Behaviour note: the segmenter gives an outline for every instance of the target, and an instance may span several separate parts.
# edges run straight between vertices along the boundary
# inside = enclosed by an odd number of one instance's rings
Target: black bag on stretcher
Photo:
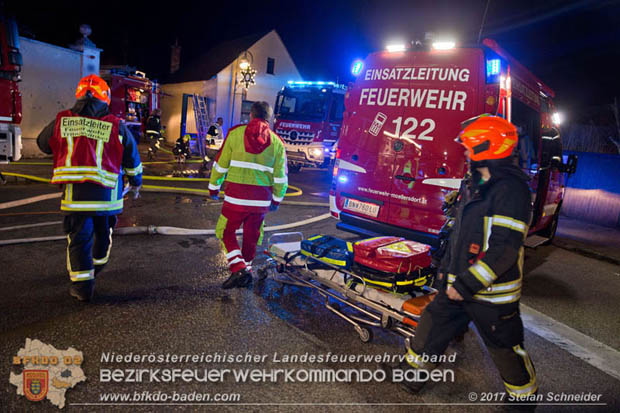
[[[312,258],[318,261],[333,265],[345,269],[349,269],[353,261],[353,248],[352,243],[327,235],[315,235],[305,240],[301,241],[301,254]]]
[[[353,246],[354,252],[354,264],[351,270],[363,278],[367,285],[395,293],[408,293],[427,284],[433,273],[431,266],[430,246],[398,237],[378,237],[356,242]]]

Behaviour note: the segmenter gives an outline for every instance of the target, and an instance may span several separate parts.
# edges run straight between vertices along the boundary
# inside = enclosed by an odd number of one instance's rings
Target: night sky
[[[197,1],[157,2],[153,1],[95,2],[82,1],[49,2],[5,1],[4,11],[17,17],[22,35],[65,46],[79,38],[78,26],[82,23],[90,24],[94,33],[89,37],[103,50],[103,64],[131,64],[154,78],[165,76],[169,67],[170,47],[177,38],[182,47],[181,65],[191,64],[192,59],[208,50],[216,43],[275,28],[282,38],[302,75],[306,80],[328,80],[351,81],[350,67],[353,60],[385,47],[392,40],[411,40],[422,37],[426,31],[451,34],[461,43],[476,42],[487,0],[467,1],[377,1],[357,0],[262,2],[224,1],[218,3]],[[620,58],[620,0],[576,1],[551,0],[519,1],[490,0],[483,37],[491,37],[556,91],[556,104],[570,119],[589,107],[611,103],[615,95],[620,99],[620,82],[618,78]]]

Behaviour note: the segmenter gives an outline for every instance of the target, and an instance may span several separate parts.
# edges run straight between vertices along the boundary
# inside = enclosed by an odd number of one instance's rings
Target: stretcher
[[[278,283],[310,288],[317,291],[324,299],[324,307],[352,325],[363,343],[372,341],[374,327],[390,331],[410,340],[415,334],[415,330],[423,310],[432,300],[437,292],[434,288],[425,285],[408,294],[396,294],[381,290],[369,285],[364,278],[350,270],[320,261],[313,257],[301,253],[301,242],[304,238],[301,232],[275,233],[268,240],[266,254],[268,258],[265,264],[257,270],[259,281],[269,277]]]

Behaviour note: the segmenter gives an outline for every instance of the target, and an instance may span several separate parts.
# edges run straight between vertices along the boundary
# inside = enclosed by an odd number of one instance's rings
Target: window
[[[250,113],[251,107],[254,102],[254,101],[243,100],[242,103],[240,118],[240,123],[245,124],[249,123],[250,119]]]
[[[540,143],[541,137],[541,118],[540,113],[518,100],[513,98],[511,102],[512,106],[511,122],[517,127],[519,139],[518,145],[519,159],[519,164],[522,169],[530,172],[530,174],[535,174],[539,166]]]
[[[275,59],[273,58],[268,57],[267,60],[267,68],[266,73],[274,75],[275,73]]]
[[[344,95],[340,94],[334,94],[333,97],[332,104],[330,112],[330,121],[334,122],[338,122],[342,121],[343,117],[344,107]]]
[[[292,119],[304,121],[314,121],[316,122],[324,120],[326,116],[328,98],[325,93],[319,92],[313,89],[301,88],[293,91],[288,90],[279,93],[276,104],[275,113],[279,118],[286,119]]]

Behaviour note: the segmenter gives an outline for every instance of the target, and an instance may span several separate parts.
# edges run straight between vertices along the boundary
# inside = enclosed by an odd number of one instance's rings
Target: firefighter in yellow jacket
[[[222,185],[226,181],[224,190],[225,194],[221,215],[216,226],[216,235],[223,243],[231,275],[221,286],[225,289],[248,286],[252,282],[251,269],[252,261],[255,256],[257,244],[262,242],[264,215],[269,211],[276,211],[285,194],[288,186],[285,148],[280,138],[270,130],[268,123],[273,113],[267,102],[255,102],[250,109],[250,122],[246,125],[240,125],[230,130],[214,162],[210,179],[209,188],[211,196],[216,199]],[[243,225],[243,247],[239,247],[235,233]]]
[[[37,141],[39,147],[44,153],[53,154],[53,172],[52,183],[64,185],[64,195],[61,202],[61,210],[65,212],[64,229],[68,235],[67,266],[71,281],[70,294],[81,301],[91,301],[94,291],[95,277],[108,262],[112,243],[112,232],[116,222],[116,216],[123,210],[123,175],[127,176],[136,198],[141,185],[142,167],[136,143],[132,135],[119,118],[109,113],[110,90],[106,82],[97,75],[89,75],[80,80],[75,94],[77,101],[71,109],[60,112],[56,117],[39,135]]]

